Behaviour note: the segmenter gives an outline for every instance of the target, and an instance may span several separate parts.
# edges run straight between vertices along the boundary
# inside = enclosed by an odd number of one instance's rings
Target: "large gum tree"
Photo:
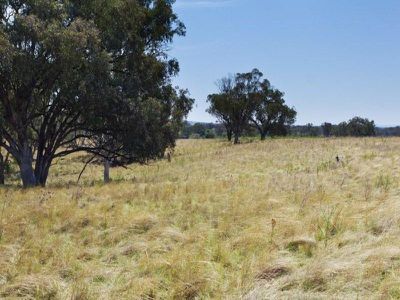
[[[67,0],[63,1],[33,0],[0,0],[0,107],[3,138],[0,145],[14,157],[19,166],[23,187],[45,185],[53,160],[81,150],[122,163],[142,161],[162,156],[166,148],[174,145],[177,130],[193,103],[185,91],[178,91],[171,87],[170,78],[178,72],[179,68],[177,61],[168,58],[166,51],[174,36],[184,34],[185,28],[172,10],[172,0]]]

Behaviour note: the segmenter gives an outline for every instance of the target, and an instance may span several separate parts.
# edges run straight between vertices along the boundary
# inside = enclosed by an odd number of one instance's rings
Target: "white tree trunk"
[[[104,183],[109,183],[110,181],[110,164],[109,160],[105,159],[104,160]]]

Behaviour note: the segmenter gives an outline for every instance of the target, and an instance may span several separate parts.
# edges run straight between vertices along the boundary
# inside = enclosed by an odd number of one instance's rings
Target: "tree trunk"
[[[231,129],[227,129],[227,137],[229,142],[233,141],[232,140],[232,130]]]
[[[234,143],[235,145],[240,143],[240,136],[242,132],[241,127],[238,125],[236,125],[233,129]]]
[[[255,126],[258,131],[260,135],[260,139],[263,141],[265,140],[267,135],[270,130],[270,126],[265,126],[265,124],[259,124],[255,123]]]
[[[104,183],[109,183],[110,181],[110,161],[106,159],[104,159]]]
[[[0,149],[0,185],[4,185],[5,183],[5,164],[6,162],[1,152],[1,147]]]
[[[30,148],[28,147],[24,147],[24,148],[17,160],[19,165],[23,187],[26,188],[33,187],[37,185],[37,181],[35,175],[32,164],[33,160],[33,156]]]
[[[35,172],[36,184],[41,186],[44,187],[45,187],[47,180],[49,172],[49,167],[50,169],[51,162],[44,161],[42,160],[40,164],[36,165],[35,170]]]
[[[239,138],[239,134],[235,133],[234,138],[234,144],[239,144],[240,143]]]

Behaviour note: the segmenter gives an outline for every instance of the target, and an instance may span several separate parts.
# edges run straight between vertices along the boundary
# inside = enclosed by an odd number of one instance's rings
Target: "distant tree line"
[[[342,137],[347,136],[362,137],[373,136],[377,135],[378,131],[375,124],[373,120],[370,120],[366,118],[355,117],[347,121],[342,122],[336,125],[328,122],[323,123],[321,126],[315,126],[312,124],[307,124],[303,126],[295,126],[291,127],[291,134],[295,136],[322,136],[329,137],[333,136]]]
[[[356,137],[379,136],[400,136],[400,126],[394,127],[376,127],[374,121],[359,117],[354,117],[351,120],[337,124],[326,122],[318,126],[316,126],[310,123],[305,125],[296,125],[286,126],[284,133],[281,135],[286,135],[304,137],[316,137],[320,136],[331,137],[337,137],[352,136]],[[227,132],[225,126],[220,123],[195,123],[185,122],[180,133],[180,138],[204,138],[208,139],[217,138],[227,138]],[[257,130],[249,124],[242,132],[243,136],[255,137],[260,134]],[[272,136],[279,136],[279,134],[271,135]]]
[[[227,138],[227,133],[226,129],[224,125],[219,123],[192,122],[185,121],[179,134],[179,138],[184,139],[206,139],[223,138]],[[246,126],[243,131],[243,136],[250,137],[255,137],[260,134],[255,128],[250,126]]]
[[[182,128],[180,132],[180,138],[187,139],[211,139],[225,136],[226,132],[225,128],[222,124],[212,123],[202,123],[198,122],[196,123],[192,123],[185,121]]]
[[[395,126],[397,127],[377,127],[376,130],[376,135],[379,136],[400,136],[400,126]]]

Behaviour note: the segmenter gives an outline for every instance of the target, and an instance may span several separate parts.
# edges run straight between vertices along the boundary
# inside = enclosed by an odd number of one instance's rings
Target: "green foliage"
[[[233,134],[235,144],[239,143],[239,139],[243,131],[247,126],[254,111],[257,103],[256,93],[260,88],[260,78],[262,77],[262,73],[255,68],[251,73],[239,73],[234,76],[223,78],[218,82],[220,93],[209,95],[207,100],[210,104],[208,112],[216,117],[221,122],[225,125],[227,132],[228,139],[230,140]]]
[[[213,129],[207,129],[205,132],[205,138],[208,139],[214,139],[216,136],[215,130]]]
[[[397,128],[391,128],[387,129],[383,128],[376,128],[374,121],[359,117],[355,117],[347,122],[342,122],[336,125],[326,122],[319,126],[315,126],[310,123],[303,126],[293,126],[290,128],[291,134],[301,136],[320,136],[322,135],[326,137],[335,136],[353,136],[357,137],[368,136],[375,136],[376,134],[383,135],[397,135]]]
[[[239,73],[234,76],[224,78],[219,81],[219,93],[209,95],[208,98],[210,105],[208,112],[216,117],[226,128],[227,134],[229,141],[233,133],[235,139],[234,143],[239,143],[239,138],[250,124],[258,130],[263,140],[267,134],[274,135],[286,135],[288,126],[294,123],[296,115],[296,111],[286,105],[283,98],[284,94],[271,86],[268,80],[262,80],[263,75],[258,69],[254,69],[248,73]]]
[[[318,220],[316,227],[316,239],[319,241],[324,241],[325,245],[326,246],[329,239],[338,234],[341,229],[340,218],[341,210],[336,207],[334,207],[324,211]]]
[[[319,135],[319,131],[318,130],[312,123],[307,123],[305,127],[306,127],[307,136],[314,137],[318,136]]]
[[[375,186],[385,192],[388,192],[393,182],[393,181],[390,175],[386,174],[379,174],[375,180]]]
[[[355,117],[353,118],[347,122],[342,122],[333,128],[333,134],[337,136],[375,136],[376,132],[376,129],[374,121],[370,121],[365,118]]]
[[[0,5],[0,110],[3,121],[4,139],[1,144],[16,160],[21,169],[22,181],[25,186],[45,184],[50,167],[54,158],[61,157],[77,151],[86,151],[122,164],[156,158],[163,155],[167,147],[173,147],[183,121],[194,103],[186,91],[173,89],[170,79],[180,70],[177,61],[169,58],[165,51],[175,35],[184,35],[185,27],[178,19],[172,8],[173,0],[153,0],[67,1],[1,0]],[[36,160],[34,170],[31,163]]]
[[[223,137],[226,136],[226,130],[225,130],[223,125],[219,124],[209,123],[196,123],[191,125],[189,122],[184,122],[183,126],[180,132],[179,137],[185,139],[194,137],[201,138],[211,139],[219,137]]]
[[[294,124],[297,113],[294,109],[287,106],[284,99],[284,93],[272,87],[268,80],[264,80],[260,85],[262,89],[256,94],[257,102],[254,113],[251,118],[251,123],[259,132],[263,140],[267,135],[276,136],[282,136],[287,135],[288,131],[287,129],[290,125]]]
[[[323,133],[324,136],[326,137],[330,137],[332,135],[333,125],[330,123],[326,122],[321,125]]]

